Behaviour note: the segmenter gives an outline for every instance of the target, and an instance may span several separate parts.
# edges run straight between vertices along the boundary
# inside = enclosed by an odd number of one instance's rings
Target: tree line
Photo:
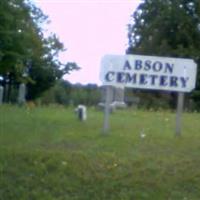
[[[72,84],[69,82],[65,80],[58,80],[54,86],[45,92],[37,99],[37,103],[41,105],[45,105],[58,104],[66,106],[76,106],[80,104],[83,104],[89,106],[95,106],[100,102],[101,96],[101,89],[98,85],[94,84],[88,84],[84,85],[77,83],[79,84]]]
[[[192,101],[194,108],[200,110],[200,1],[198,0],[144,0],[138,7],[131,17],[132,21],[128,26],[128,47],[126,51],[127,54],[138,54],[145,55],[160,56],[184,58],[189,58],[193,59],[198,64],[197,79],[196,89],[191,93],[186,95],[187,103]],[[176,101],[176,93],[169,93],[167,96],[166,93],[162,93],[154,91],[148,92],[144,92],[137,90],[136,91],[138,94],[149,97],[149,94],[153,95],[154,97],[159,96],[159,97],[163,96],[164,102],[168,97],[168,101],[173,107]]]
[[[7,87],[6,93],[4,96],[4,101],[9,103],[17,86],[21,83],[25,83],[27,86],[27,100],[32,100],[38,98],[42,93],[50,88],[55,84],[56,80],[60,79],[65,74],[73,70],[78,70],[79,68],[76,63],[72,62],[63,63],[59,61],[59,53],[65,51],[64,45],[60,42],[58,37],[54,34],[46,35],[45,31],[43,28],[44,24],[48,23],[48,17],[29,0],[1,0],[0,3],[0,78],[0,84]]]

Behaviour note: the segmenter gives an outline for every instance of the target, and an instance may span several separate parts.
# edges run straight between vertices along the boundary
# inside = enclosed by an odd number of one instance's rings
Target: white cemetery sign
[[[197,67],[196,63],[192,59],[188,59],[170,58],[162,57],[144,56],[138,55],[107,55],[102,58],[100,78],[103,84],[103,85],[122,86],[136,88],[144,89],[165,90],[183,92],[189,92],[195,88],[196,73]]]
[[[192,91],[195,87],[197,70],[197,66],[195,62],[191,59],[174,58],[164,57],[149,56],[135,55],[107,55],[102,58],[101,65],[100,79],[104,85],[109,86],[128,87],[142,89],[173,91],[179,92],[179,94]],[[107,104],[109,106],[108,101]]]

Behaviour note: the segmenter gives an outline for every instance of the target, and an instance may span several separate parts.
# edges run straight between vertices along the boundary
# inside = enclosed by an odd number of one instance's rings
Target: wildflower
[[[61,164],[65,166],[66,164],[67,166],[67,162],[66,161],[62,161]]]
[[[165,121],[168,122],[169,120],[169,118],[165,118]]]
[[[143,129],[140,133],[140,137],[143,138],[147,137],[146,136],[146,133],[145,135],[144,131]]]
[[[119,165],[116,163],[115,162],[113,166],[116,167]]]

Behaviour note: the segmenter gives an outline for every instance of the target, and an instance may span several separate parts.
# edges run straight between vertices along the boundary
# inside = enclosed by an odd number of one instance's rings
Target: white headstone
[[[4,90],[3,86],[0,86],[0,106],[2,104],[3,100],[3,94]]]
[[[21,83],[19,87],[18,100],[18,102],[20,105],[25,103],[26,101],[25,97],[26,95],[26,85],[23,83]]]
[[[78,105],[76,109],[75,110],[77,114],[78,119],[81,121],[86,121],[87,119],[87,110],[86,106],[82,105]]]

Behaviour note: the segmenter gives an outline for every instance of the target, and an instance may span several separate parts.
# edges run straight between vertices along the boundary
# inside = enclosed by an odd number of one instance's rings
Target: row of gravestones
[[[124,95],[124,88],[111,87],[110,94],[109,93],[110,99],[110,101],[111,107],[116,108],[125,108],[126,106]],[[26,85],[23,83],[22,82],[19,86],[17,102],[21,105],[25,103],[26,101],[26,97],[25,99],[26,93]],[[99,104],[99,107],[104,107],[106,92],[106,88],[104,87],[102,87],[101,92],[101,100]],[[0,86],[0,104],[4,103],[3,102],[3,95],[5,94],[3,86]]]
[[[106,95],[109,95],[110,107],[109,105],[110,109],[111,112],[118,108],[125,108],[126,106],[125,99],[127,99],[123,97],[125,96],[124,88],[115,87],[111,86],[108,94]],[[87,117],[87,107],[84,105],[79,105],[75,108],[75,112],[77,116],[77,118],[81,121],[86,121]],[[104,86],[102,87],[101,88],[101,101],[98,105],[100,109],[105,108],[106,94],[106,87]],[[134,104],[135,108],[139,102],[139,98],[137,97],[135,97],[132,99],[129,98],[129,102],[130,101]]]
[[[26,101],[26,85],[23,83],[22,82],[19,86],[17,101],[19,105],[23,105]],[[3,99],[5,94],[4,87],[2,86],[0,86],[0,106],[3,102]]]

